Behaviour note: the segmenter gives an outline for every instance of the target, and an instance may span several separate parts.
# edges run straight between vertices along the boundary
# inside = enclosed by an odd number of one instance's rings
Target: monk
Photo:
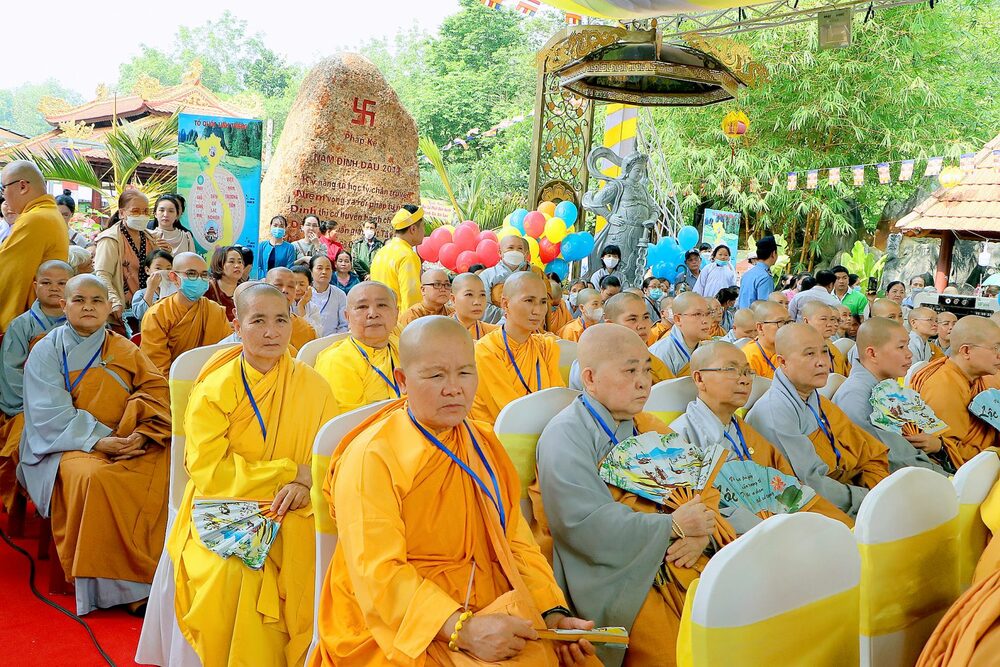
[[[784,292],[779,290],[775,290],[768,296],[767,301],[775,303],[782,306],[787,310],[789,306],[789,300],[787,296]]]
[[[398,340],[394,334],[398,313],[394,292],[383,284],[371,280],[355,285],[348,294],[348,304],[346,308],[350,337],[320,352],[315,365],[317,372],[327,381],[335,396],[340,412],[345,412],[383,400],[400,397],[400,390],[393,377],[393,371],[398,364]]]
[[[943,434],[944,448],[952,465],[956,469],[987,447],[1000,445],[1000,438],[996,429],[969,412],[968,407],[975,396],[988,387],[986,377],[1000,372],[1000,327],[984,317],[968,315],[959,320],[951,331],[951,355],[934,360],[913,375],[911,385],[929,405],[937,416],[949,426],[949,430]]]
[[[292,328],[288,298],[272,286],[257,284],[243,291],[237,300],[235,325],[244,343],[215,353],[206,363],[194,385],[184,417],[186,469],[190,477],[166,546],[174,568],[176,618],[180,631],[204,665],[302,665],[311,639],[313,624],[315,526],[310,501],[312,445],[318,431],[335,413],[336,403],[326,383],[313,369],[289,356],[288,347]],[[251,500],[282,521],[261,569],[253,570],[236,557],[223,558],[206,548],[192,519],[192,503],[202,498]]]
[[[732,530],[718,514],[719,493],[710,487],[665,514],[665,508],[605,483],[597,472],[602,461],[617,444],[639,432],[670,433],[665,424],[642,411],[651,390],[649,353],[641,337],[619,325],[601,324],[589,328],[581,338],[578,350],[585,392],[551,420],[542,433],[537,446],[537,470],[545,516],[554,541],[554,564],[557,579],[568,597],[571,608],[602,626],[624,626],[631,632],[628,650],[598,649],[604,665],[675,666],[676,643],[685,590],[708,561],[706,552],[714,537],[718,546],[733,538]]]
[[[674,326],[666,337],[651,346],[650,351],[664,363],[676,377],[690,375],[690,356],[699,344],[709,339],[712,325],[708,304],[705,298],[693,292],[685,292],[675,298],[673,305]]]
[[[34,346],[24,370],[24,432],[21,440],[18,476],[41,515],[51,517],[52,536],[65,573],[75,585],[77,614],[84,614],[100,607],[129,605],[129,611],[141,614],[161,551],[166,527],[170,426],[168,383],[153,363],[131,341],[105,329],[112,309],[106,285],[90,273],[71,278],[66,284],[63,303],[67,324],[50,332]]]
[[[707,303],[711,321],[710,338],[721,338],[725,336],[726,332],[722,325],[722,321],[724,313],[721,303],[717,298],[711,297],[705,297]]]
[[[573,320],[573,316],[563,297],[563,291],[562,286],[557,280],[550,280],[550,302],[549,311],[546,318],[546,330],[550,332],[558,332],[566,325]]]
[[[916,307],[911,309],[907,317],[910,328],[909,347],[912,354],[913,362],[930,361],[934,353],[933,349],[935,346],[931,343],[931,339],[938,334],[937,315],[932,309],[925,307]]]
[[[705,447],[721,445],[727,448],[729,461],[749,461],[794,477],[792,467],[779,451],[735,412],[744,407],[750,396],[754,374],[741,350],[733,345],[722,341],[703,345],[692,356],[692,376],[698,392],[698,398],[688,404],[685,413],[670,424],[670,428],[679,433],[685,441]],[[762,516],[739,504],[722,503],[719,510],[738,534],[743,534],[769,516],[767,512]],[[843,522],[850,528],[855,523],[844,513],[836,508],[828,501],[818,495],[801,511],[814,511]]]
[[[673,323],[668,312],[661,311],[661,319],[651,327],[649,335],[646,340],[648,346],[651,346],[668,334],[673,327]]]
[[[201,256],[191,252],[183,252],[175,256],[169,276],[169,281],[178,288],[175,293],[156,302],[142,319],[141,348],[164,376],[169,376],[170,365],[183,353],[196,348],[217,343],[232,330],[224,307],[204,296],[208,289],[210,275],[207,264]]]
[[[420,302],[422,296],[420,288],[421,260],[415,249],[423,241],[425,233],[424,210],[416,205],[407,204],[397,211],[391,222],[395,234],[376,254],[371,264],[370,279],[388,286],[395,295],[395,300],[401,310],[405,311]]]
[[[775,343],[778,332],[792,321],[786,307],[769,300],[755,303],[752,307],[755,319],[756,339],[745,345],[742,349],[751,367],[758,376],[773,379],[777,368]]]
[[[526,271],[513,274],[505,281],[501,303],[506,318],[503,327],[484,336],[476,343],[475,356],[480,379],[471,414],[475,419],[493,424],[501,409],[515,399],[540,390],[565,385],[559,370],[559,349],[554,337],[535,332],[543,326],[548,307],[548,298],[544,279],[535,273]]]
[[[1000,648],[1000,570],[995,570],[973,584],[946,612],[926,644],[915,667],[991,667],[996,664]]]
[[[870,416],[873,410],[870,400],[876,384],[888,380],[895,381],[906,374],[912,362],[912,354],[908,346],[908,334],[901,324],[885,318],[868,318],[859,328],[856,345],[860,350],[858,363],[853,365],[848,380],[844,382],[833,397],[833,402],[852,422],[880,440],[888,448],[888,460],[890,473],[905,467],[924,467],[943,474],[950,464],[941,451],[943,444],[940,436],[913,432],[902,435],[877,427],[871,423]]]
[[[938,333],[936,343],[937,347],[941,350],[943,356],[949,355],[951,346],[951,332],[958,320],[957,316],[953,313],[948,311],[942,311],[937,314]]]
[[[35,300],[30,309],[13,319],[0,345],[0,501],[9,511],[17,491],[16,470],[23,423],[23,370],[30,348],[49,331],[65,322],[62,304],[66,284],[74,273],[70,265],[59,260],[49,260],[41,264],[35,274],[34,285]]]
[[[579,291],[577,299],[580,315],[557,332],[560,338],[576,342],[588,327],[602,322],[604,318],[603,302],[599,290],[588,288]]]
[[[296,294],[296,280],[295,275],[290,269],[283,267],[275,267],[267,272],[265,279],[266,284],[272,285],[284,294],[289,304],[290,309],[294,309]],[[303,345],[317,338],[317,331],[308,323],[305,318],[291,312],[292,333],[290,343],[296,350],[301,349]]]
[[[756,337],[756,324],[753,311],[748,308],[736,310],[733,319],[733,328],[721,340],[725,342],[735,343],[747,339],[751,339]]]
[[[826,340],[827,352],[830,359],[831,372],[840,374],[846,377],[849,373],[849,368],[843,353],[832,343],[832,338],[839,324],[839,314],[836,309],[818,300],[812,300],[805,303],[800,310],[802,317],[802,322],[816,330]]]
[[[510,235],[500,239],[501,261],[494,266],[486,269],[481,272],[480,276],[487,288],[488,296],[490,300],[484,319],[492,323],[498,323],[503,315],[501,300],[502,302],[503,285],[507,278],[515,273],[523,271],[532,272],[542,278],[545,283],[549,303],[552,304],[552,297],[550,281],[541,269],[531,263],[531,254],[529,245],[526,238],[515,235]],[[548,323],[548,312],[543,327]],[[551,333],[558,334],[558,330],[550,330]]]
[[[829,359],[825,339],[806,324],[790,324],[779,331],[776,338],[777,370],[770,388],[755,404],[747,416],[747,422],[782,452],[799,479],[854,519],[866,493],[888,475],[887,449],[881,442],[855,424],[834,404],[820,395],[817,390],[825,385],[829,374]]]
[[[455,311],[453,317],[466,327],[473,339],[477,341],[487,334],[499,328],[499,326],[482,321],[488,301],[485,287],[481,279],[475,273],[465,273],[455,277],[452,283],[452,297]]]
[[[0,301],[0,334],[5,332],[13,319],[30,308],[35,298],[32,286],[32,279],[41,263],[51,260],[67,261],[69,242],[67,227],[56,206],[54,198],[46,192],[45,180],[35,163],[27,160],[13,160],[0,171],[0,185],[6,207],[17,216],[9,235],[0,246],[0,284],[3,290],[3,297]]]
[[[870,311],[870,317],[881,317],[895,321],[903,324],[903,316],[901,304],[886,298],[881,298],[876,300],[871,304]],[[857,345],[849,350],[846,356],[848,363],[853,366],[858,360],[859,351]]]
[[[393,373],[406,398],[391,403],[344,437],[334,454],[324,487],[340,536],[319,602],[319,647],[310,665],[485,665],[504,661],[504,665],[546,666],[594,664],[593,647],[585,641],[557,645],[537,639],[536,628],[589,629],[593,624],[572,617],[565,598],[532,537],[519,507],[520,488],[513,465],[488,424],[467,420],[478,383],[473,342],[461,324],[449,318],[432,316],[415,321],[403,333],[400,343],[400,364]]]
[[[402,331],[408,324],[418,318],[431,315],[450,316],[453,311],[449,304],[452,297],[452,286],[446,273],[439,269],[431,269],[423,273],[421,277],[421,288],[422,300],[400,314],[397,325],[398,330]]]

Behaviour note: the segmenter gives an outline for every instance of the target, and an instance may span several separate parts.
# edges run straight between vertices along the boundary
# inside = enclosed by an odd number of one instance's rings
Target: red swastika
[[[376,103],[374,100],[364,99],[363,101],[356,97],[353,103],[353,109],[355,116],[351,121],[352,124],[363,126],[367,124],[374,128],[376,113],[374,109]]]

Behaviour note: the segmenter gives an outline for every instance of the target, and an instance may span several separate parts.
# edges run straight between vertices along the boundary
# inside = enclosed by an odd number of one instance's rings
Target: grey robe
[[[863,487],[841,483],[827,476],[830,470],[826,463],[819,457],[812,442],[808,436],[818,428],[816,417],[799,396],[794,387],[784,375],[782,369],[777,369],[770,388],[755,404],[746,417],[746,421],[778,449],[789,462],[797,478],[853,518],[868,490]],[[815,391],[809,396],[808,405],[818,412],[819,408],[819,396]]]
[[[65,316],[49,317],[42,312],[39,302],[36,300],[28,312],[23,313],[11,321],[5,334],[0,349],[0,410],[7,415],[13,417],[23,411],[23,371],[25,362],[28,356],[30,342],[37,336],[47,332],[65,321]]]
[[[670,542],[672,519],[666,514],[637,512],[614,500],[606,484],[598,475],[599,463],[613,447],[611,440],[590,414],[580,399],[576,399],[549,422],[542,433],[536,450],[538,478],[545,511],[554,542],[553,571],[571,606],[580,617],[594,620],[598,626],[618,626],[631,627],[652,586]],[[634,422],[628,419],[616,425],[610,414],[597,400],[589,398],[591,404],[620,441],[633,435]],[[605,665],[617,667],[625,655],[620,649],[599,648],[598,653]]]
[[[878,381],[872,373],[858,362],[853,366],[849,377],[836,392],[832,400],[854,423],[877,438],[887,447],[890,473],[905,467],[923,467],[945,475],[944,470],[924,452],[915,447],[900,435],[879,428],[873,425],[869,418],[872,412],[870,397]]]
[[[501,260],[494,266],[483,270],[479,275],[485,286],[487,298],[487,304],[482,321],[493,324],[498,323],[503,316],[503,312],[498,303],[493,303],[492,298],[492,288],[499,284],[503,283],[511,274],[518,270],[524,270],[520,267],[512,269]]]
[[[913,356],[912,363],[922,362],[931,360],[932,352],[931,345],[915,332],[911,331],[909,335],[909,348]]]
[[[689,364],[691,355],[694,350],[688,348],[678,325],[673,327],[665,337],[653,344],[650,348],[650,352],[661,360],[671,371],[675,376],[679,376],[682,369]]]

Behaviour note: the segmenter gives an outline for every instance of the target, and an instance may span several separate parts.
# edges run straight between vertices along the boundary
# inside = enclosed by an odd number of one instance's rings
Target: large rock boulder
[[[357,236],[364,220],[376,219],[383,239],[389,232],[388,222],[402,204],[419,204],[418,134],[415,122],[373,63],[358,54],[344,53],[321,61],[305,77],[288,117],[262,185],[261,237],[265,238],[271,217],[277,214],[285,215],[290,221],[289,239],[301,238],[299,226],[304,216],[311,214],[341,223],[339,231],[342,242]]]

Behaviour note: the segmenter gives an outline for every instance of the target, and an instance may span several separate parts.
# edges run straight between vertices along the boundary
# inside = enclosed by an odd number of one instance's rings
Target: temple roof
[[[6,145],[21,142],[28,138],[21,134],[3,127],[0,127],[0,145]]]

